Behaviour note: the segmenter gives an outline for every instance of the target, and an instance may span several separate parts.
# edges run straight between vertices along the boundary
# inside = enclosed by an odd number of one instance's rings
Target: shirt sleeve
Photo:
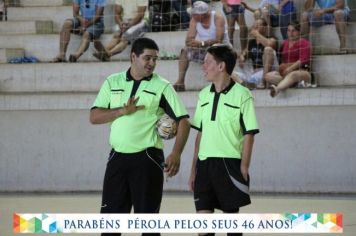
[[[205,105],[203,104],[201,99],[199,95],[199,98],[197,104],[195,113],[193,119],[191,123],[191,127],[199,131],[202,131],[202,107]]]
[[[105,81],[102,86],[96,98],[92,107],[92,109],[95,108],[110,108],[110,96],[111,90],[110,85],[108,80],[105,80]]]
[[[189,118],[189,117],[188,113],[183,103],[171,84],[168,84],[163,91],[160,102],[160,107],[172,118],[177,121],[183,118]]]
[[[245,97],[245,98],[241,105],[241,112],[240,121],[243,131],[244,135],[249,134],[255,134],[259,133],[259,131],[254,105],[254,100],[252,96],[249,91],[249,95]]]

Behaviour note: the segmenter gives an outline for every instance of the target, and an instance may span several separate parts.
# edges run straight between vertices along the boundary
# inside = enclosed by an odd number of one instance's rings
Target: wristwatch
[[[205,46],[205,42],[203,41],[201,41],[201,46],[204,47]]]

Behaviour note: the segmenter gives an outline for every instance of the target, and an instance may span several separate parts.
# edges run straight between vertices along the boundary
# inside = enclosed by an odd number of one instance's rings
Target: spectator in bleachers
[[[248,34],[248,29],[246,25],[245,16],[245,10],[244,6],[241,5],[241,0],[221,0],[221,1],[223,5],[223,11],[225,14],[227,21],[228,29],[228,33],[230,41],[230,42],[233,46],[233,37],[235,29],[235,23],[238,23],[240,30],[239,28],[240,36],[240,47],[241,51],[245,50],[246,46],[247,46]]]
[[[281,47],[280,53],[281,53],[281,63],[279,67],[278,71],[268,72],[265,77],[267,82],[271,84],[270,93],[271,96],[274,97],[281,91],[285,90],[292,86],[306,86],[311,80],[311,75],[309,71],[310,65],[311,49],[309,41],[301,37],[300,30],[300,25],[296,22],[291,22],[288,27],[288,39],[284,41]]]
[[[265,19],[268,25],[268,35],[272,35],[272,27],[280,27],[280,29],[283,39],[287,39],[287,27],[289,23],[296,20],[296,11],[293,0],[261,0],[261,1],[257,9],[253,8],[244,2],[242,3],[246,8],[248,10],[254,13],[255,20],[259,18]]]
[[[106,0],[73,0],[73,14],[74,18],[65,20],[60,33],[60,51],[58,55],[53,59],[53,62],[66,62],[66,53],[67,49],[70,39],[70,34],[73,33],[81,35],[82,37],[79,47],[75,53],[69,56],[69,62],[76,62],[81,55],[87,50],[91,41],[93,41],[96,49],[101,50],[103,46],[99,39],[101,35],[104,31],[104,24],[103,19],[104,7],[106,4]]]
[[[115,0],[115,20],[118,26],[117,30],[114,34],[112,39],[106,47],[93,54],[97,58],[102,61],[109,61],[111,56],[120,53],[127,47],[129,43],[142,36],[143,36],[145,31],[147,31],[148,7],[148,0]]]
[[[301,19],[301,32],[303,37],[308,37],[310,25],[317,27],[321,26],[324,24],[335,24],[337,33],[340,41],[340,52],[344,53],[347,52],[346,47],[346,23],[350,14],[350,10],[347,4],[347,0],[306,0],[305,7],[305,12],[303,12]],[[318,6],[318,9],[315,8],[315,2]]]
[[[3,0],[0,0],[0,21],[7,20],[7,1]]]
[[[250,35],[254,37],[248,40],[248,46],[239,56],[239,64],[237,72],[235,72],[238,76],[243,82],[242,84],[251,89],[258,88],[262,89],[266,87],[264,76],[273,69],[278,67],[278,62],[275,50],[277,46],[277,40],[272,37],[268,37],[267,32],[267,22],[262,18],[258,18],[255,22],[250,34]],[[246,62],[252,62],[252,66]]]
[[[206,2],[200,1],[196,1],[193,5],[191,12],[192,16],[186,38],[185,45],[186,45],[181,51],[179,62],[179,72],[178,79],[174,85],[175,91],[185,91],[185,78],[186,72],[189,66],[189,61],[194,61],[199,63],[203,63],[206,53],[206,49],[210,46],[217,43],[224,43],[229,44],[229,41],[227,31],[225,27],[226,23],[224,17],[220,14],[210,10],[209,6]]]

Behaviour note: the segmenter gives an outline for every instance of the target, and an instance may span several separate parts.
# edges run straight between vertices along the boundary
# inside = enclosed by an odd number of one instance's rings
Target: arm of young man
[[[188,185],[189,185],[189,189],[190,191],[194,191],[195,180],[196,174],[196,165],[198,158],[199,148],[201,136],[201,132],[198,132],[196,136],[195,143],[194,154],[191,167],[191,171],[189,180]]]
[[[251,159],[253,146],[254,140],[254,134],[246,134],[244,137],[243,148],[240,168],[242,175],[246,181],[248,180],[249,170]]]

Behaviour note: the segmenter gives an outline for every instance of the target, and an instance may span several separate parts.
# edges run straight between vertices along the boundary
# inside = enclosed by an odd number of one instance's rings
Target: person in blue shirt
[[[83,53],[88,49],[90,42],[94,42],[94,47],[99,51],[105,50],[102,44],[99,40],[100,36],[104,31],[104,21],[103,19],[104,7],[106,4],[106,0],[73,0],[73,14],[74,18],[70,19],[66,19],[62,27],[60,34],[60,40],[59,53],[53,60],[53,62],[66,62],[66,53],[70,38],[71,33],[82,35],[82,39],[79,47],[74,54],[69,55],[69,62],[76,62]]]
[[[347,2],[347,0],[307,0],[305,3],[305,10],[302,15],[301,20],[301,30],[302,36],[307,38],[309,35],[309,31],[310,25],[317,27],[321,26],[324,24],[335,24],[338,35],[340,42],[340,52],[346,52],[346,22],[349,16],[350,12]],[[316,10],[315,8],[316,3],[320,7]]]

